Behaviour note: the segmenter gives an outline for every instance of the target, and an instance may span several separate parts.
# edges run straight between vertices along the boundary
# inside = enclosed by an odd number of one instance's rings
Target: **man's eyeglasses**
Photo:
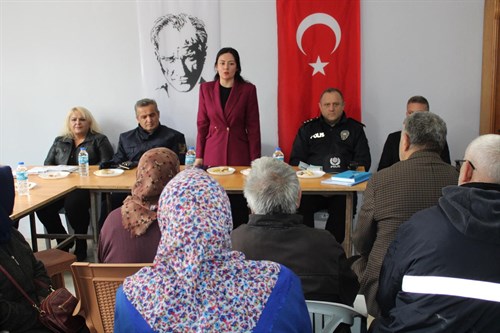
[[[468,162],[474,171],[475,170],[476,170],[475,166],[473,165],[471,161],[463,159],[461,160],[455,160],[455,162],[456,170],[460,172],[462,165],[466,162]]]

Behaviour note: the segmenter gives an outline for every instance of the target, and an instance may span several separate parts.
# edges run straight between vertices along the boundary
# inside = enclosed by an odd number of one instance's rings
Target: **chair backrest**
[[[82,262],[76,262],[71,265],[76,294],[80,301],[85,314],[86,322],[91,332],[108,333],[112,333],[114,325],[114,316],[116,291],[126,277],[134,274],[141,268],[152,264],[105,264]]]
[[[43,263],[47,271],[47,275],[51,278],[52,282],[52,286],[56,289],[61,287],[65,287],[64,278],[63,274],[67,271],[68,272],[71,270],[70,265],[76,261],[76,255],[57,249],[48,249],[40,251],[34,253],[35,258]]]
[[[366,315],[359,312],[353,308],[344,304],[320,301],[306,300],[307,305],[314,333],[333,333],[338,326],[342,323],[346,324],[351,327],[351,333],[362,333],[367,332]]]

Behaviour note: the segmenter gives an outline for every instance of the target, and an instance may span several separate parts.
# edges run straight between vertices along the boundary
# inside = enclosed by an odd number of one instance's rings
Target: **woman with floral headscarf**
[[[0,263],[3,267],[38,305],[42,298],[48,296],[49,290],[36,285],[33,280],[39,280],[48,285],[52,283],[47,275],[44,265],[34,257],[32,250],[20,232],[13,227],[9,216],[12,212],[15,198],[14,185],[11,168],[7,166],[0,166]],[[51,332],[40,323],[38,312],[25,298],[6,276],[0,270],[0,331],[17,332]]]
[[[136,181],[129,196],[125,199],[123,205],[110,213],[105,222],[100,234],[98,251],[99,261],[106,263],[142,263],[153,262],[161,236],[157,221],[157,210],[159,197],[166,184],[179,172],[179,160],[176,153],[167,148],[155,148],[147,151],[140,159],[137,170]]]
[[[246,260],[241,252],[231,251],[230,233],[232,225],[229,201],[224,189],[204,171],[195,168],[179,173],[165,188],[159,201],[158,221],[162,236],[153,266],[143,268],[135,274],[127,278],[117,292],[115,319],[115,332],[311,332],[310,322],[299,280],[289,269],[274,262]]]

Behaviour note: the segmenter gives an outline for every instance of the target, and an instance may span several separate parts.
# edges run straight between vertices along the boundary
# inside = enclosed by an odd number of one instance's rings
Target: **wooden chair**
[[[76,255],[57,249],[49,249],[47,250],[39,251],[34,253],[35,258],[43,263],[47,271],[48,275],[51,279],[53,288],[56,289],[65,286],[64,279],[64,272],[71,272],[71,264],[76,261]]]
[[[71,265],[76,294],[81,303],[81,307],[84,311],[87,325],[91,332],[108,333],[112,333],[114,326],[114,316],[116,291],[126,277],[134,274],[141,268],[152,264],[105,264],[82,262],[76,262]]]
[[[330,302],[307,300],[306,301],[314,333],[333,333],[338,326],[342,323],[346,324],[351,327],[351,332],[356,333],[365,333],[367,330],[366,313],[359,312],[354,308],[343,304]]]

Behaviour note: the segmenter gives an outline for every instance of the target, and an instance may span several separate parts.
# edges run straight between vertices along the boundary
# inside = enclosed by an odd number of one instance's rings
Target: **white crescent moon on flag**
[[[303,49],[302,44],[302,39],[303,35],[307,29],[314,25],[319,24],[325,25],[331,29],[334,33],[336,37],[336,42],[335,46],[330,54],[334,53],[340,43],[341,39],[341,30],[340,26],[336,20],[331,16],[324,13],[314,13],[304,18],[297,29],[296,37],[296,41],[299,48],[304,55],[306,55]]]

